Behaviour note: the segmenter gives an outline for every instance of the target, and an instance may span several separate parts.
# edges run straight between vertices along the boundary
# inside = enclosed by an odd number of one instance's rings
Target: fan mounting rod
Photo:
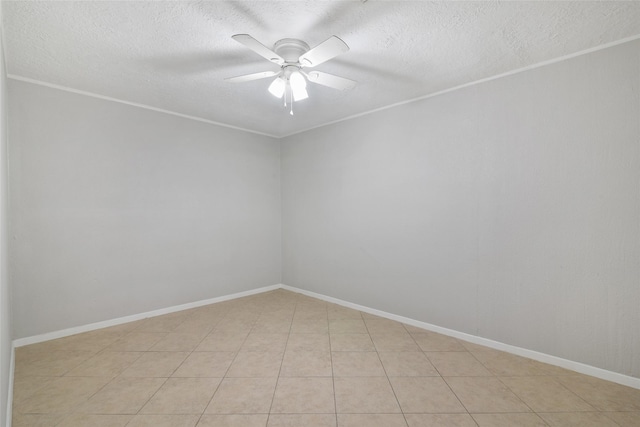
[[[310,48],[308,44],[301,40],[289,38],[285,38],[278,41],[274,44],[274,51],[284,59],[286,63],[298,63],[300,56],[310,50]]]

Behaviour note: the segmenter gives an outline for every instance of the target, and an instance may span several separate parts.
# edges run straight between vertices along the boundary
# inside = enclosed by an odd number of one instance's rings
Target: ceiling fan
[[[228,82],[246,82],[276,76],[268,88],[269,92],[278,98],[284,98],[284,106],[290,105],[290,114],[293,115],[293,103],[308,98],[306,87],[307,81],[339,90],[346,90],[352,88],[356,85],[355,81],[331,74],[318,71],[305,72],[302,68],[312,68],[325,62],[349,50],[347,44],[336,36],[332,36],[312,49],[304,41],[290,38],[281,39],[275,43],[272,50],[267,47],[248,34],[238,34],[231,37],[271,62],[280,66],[280,71],[267,71],[234,77],[226,78]]]

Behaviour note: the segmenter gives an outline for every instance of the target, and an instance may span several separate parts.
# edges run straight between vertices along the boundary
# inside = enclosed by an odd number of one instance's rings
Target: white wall
[[[622,45],[286,138],[282,145],[283,217],[283,283],[403,316],[640,378],[640,123],[640,41]]]
[[[12,340],[11,325],[11,311],[9,282],[8,231],[8,190],[7,147],[7,97],[5,64],[1,25],[2,21],[1,2],[0,3],[0,426],[6,426],[7,402],[10,384],[10,365]]]
[[[280,147],[277,140],[143,109],[9,79],[9,128],[12,232],[14,338],[20,338],[281,283]]]

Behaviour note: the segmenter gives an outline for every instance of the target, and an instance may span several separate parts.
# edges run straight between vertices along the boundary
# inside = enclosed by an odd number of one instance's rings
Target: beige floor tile
[[[323,319],[298,319],[294,318],[291,327],[290,333],[295,334],[328,334],[328,321],[325,314]]]
[[[280,376],[285,377],[328,377],[332,376],[332,368],[331,355],[328,350],[326,351],[287,350],[285,354],[280,372]]]
[[[239,352],[232,363],[226,375],[228,377],[278,377],[283,359],[283,352],[277,352],[247,351],[249,352]]]
[[[423,352],[380,352],[379,356],[386,372],[387,376],[439,376],[438,372]]]
[[[200,343],[203,339],[203,336],[192,334],[172,333],[168,333],[165,337],[160,340],[149,349],[151,351],[170,351],[174,352],[181,351],[185,351],[189,352],[194,350]]]
[[[81,414],[136,414],[166,381],[164,378],[124,378],[120,377],[115,379],[95,394],[88,400],[80,405],[75,411]]]
[[[370,336],[367,332],[363,334],[334,334],[330,335],[331,351],[375,351],[376,349]]]
[[[23,414],[35,413],[44,414],[48,413],[55,414],[62,414],[71,412],[77,406],[87,400],[111,380],[111,378],[95,377],[60,377],[52,380],[51,382],[18,405],[17,410]]]
[[[371,337],[376,348],[380,352],[405,351],[421,351],[412,337],[408,333],[404,332],[402,333],[378,334],[372,333]]]
[[[476,359],[480,361],[485,367],[495,375],[500,376],[534,376],[549,375],[550,371],[545,364],[534,361],[530,359],[507,353],[500,351],[484,348],[484,351],[474,351],[472,352]]]
[[[270,414],[267,426],[271,427],[336,427],[336,418],[335,414]]]
[[[457,339],[433,332],[428,331],[424,331],[420,333],[413,333],[411,334],[415,341],[422,351],[428,352],[441,351],[466,351],[466,349]]]
[[[490,350],[490,351],[494,350],[489,347],[482,345],[463,340],[459,340],[460,344],[461,344],[465,347],[466,351],[472,352],[473,353],[477,352]]]
[[[326,309],[324,310],[312,311],[300,310],[296,310],[293,317],[293,322],[320,321],[324,321],[328,323],[328,313]]]
[[[106,351],[146,351],[167,335],[167,333],[153,332],[133,332],[122,337],[104,349]]]
[[[304,334],[299,334],[291,333],[289,336],[286,347],[287,351],[297,351],[301,350],[306,351],[330,351],[329,334],[312,334],[308,333]]]
[[[241,348],[241,351],[250,351],[273,352],[284,352],[288,338],[288,334],[281,333],[275,334],[259,334],[251,332],[248,336]]]
[[[531,359],[532,364],[539,366],[538,367],[541,371],[546,372],[546,375],[555,376],[572,376],[576,374],[576,372],[571,370],[545,363],[536,361]]]
[[[295,315],[299,315],[301,313],[315,313],[327,315],[327,303],[323,301],[310,297],[305,297],[305,299],[297,301],[296,304]]]
[[[146,352],[125,370],[121,374],[122,377],[170,377],[186,358],[190,354],[187,352]]]
[[[404,413],[459,413],[467,411],[449,388],[443,379],[439,377],[391,377],[390,380],[399,403]]]
[[[516,412],[530,412],[530,408],[526,405],[497,378],[493,377],[445,377],[445,380],[449,385],[453,391],[469,412],[474,413],[493,413]]]
[[[32,354],[27,357],[22,358],[18,355],[16,356],[15,369],[15,377],[30,376],[61,376],[95,355],[95,353],[90,351],[73,351],[53,350],[40,353]]]
[[[196,348],[196,351],[231,351],[233,352],[238,351],[245,341],[248,334],[248,330],[245,332],[235,334],[230,332],[220,332],[215,330],[205,337]]]
[[[405,324],[403,324],[403,326],[407,332],[409,332],[411,334],[417,334],[431,332],[426,329],[419,327],[411,325]]]
[[[261,322],[259,319],[254,325],[250,333],[265,334],[284,333],[288,334],[290,331],[292,322],[291,320],[277,321],[267,321]]]
[[[90,351],[96,353],[102,350],[116,341],[124,334],[116,332],[110,332],[102,330],[97,330],[58,339],[51,342],[51,345],[55,346],[59,349],[69,351]]]
[[[108,415],[86,414],[73,414],[63,420],[60,424],[60,426],[69,427],[85,427],[89,426],[94,427],[122,427],[126,426],[133,416],[131,415]]]
[[[236,354],[233,352],[192,352],[171,376],[175,377],[224,377]]]
[[[334,378],[336,406],[338,413],[366,414],[377,413],[401,413],[400,408],[387,378],[373,377],[344,377],[340,378]]]
[[[338,414],[337,418],[338,420],[338,427],[364,427],[362,426],[371,427],[407,427],[407,424],[403,415],[399,414]]]
[[[303,413],[335,413],[335,407],[333,383],[332,378],[286,378],[280,377],[278,381],[271,409],[271,413],[286,413],[290,414]]]
[[[404,414],[409,427],[475,427],[477,426],[472,417],[467,414]],[[516,425],[512,425],[511,427],[516,427]]]
[[[265,427],[267,424],[268,415],[266,414],[242,415],[238,414],[232,415],[203,415],[196,427]]]
[[[37,360],[41,359],[46,356],[56,351],[61,351],[55,345],[50,344],[56,340],[53,340],[24,346],[16,347],[14,351],[15,353],[16,365],[23,363],[28,363]]]
[[[368,333],[364,321],[360,318],[339,318],[335,319],[330,319],[329,324],[329,332],[332,334],[342,334],[347,333],[351,334],[356,333]]]
[[[569,412],[594,411],[594,408],[575,394],[563,386],[553,378],[540,376],[538,377],[500,377],[501,381],[507,385],[517,396],[535,412]]]
[[[150,318],[143,320],[135,330],[137,332],[171,332],[183,322],[187,317],[186,313],[179,312]]]
[[[511,427],[515,426],[522,427],[544,427],[548,425],[537,415],[532,413],[504,413],[502,414],[472,414],[472,415],[479,427]]]
[[[201,414],[209,402],[219,384],[222,379],[216,378],[169,378],[164,384],[141,410],[140,413],[147,414]]]
[[[618,424],[606,416],[605,413],[593,412],[575,412],[571,413],[538,413],[550,427],[618,427]]]
[[[198,323],[207,323],[214,327],[225,317],[225,311],[217,308],[217,304],[201,307],[200,309],[186,320],[193,324]]]
[[[87,377],[91,376],[98,377],[114,377],[118,375],[125,369],[135,362],[144,353],[140,352],[102,352],[87,360],[64,375],[69,376],[76,376]]]
[[[268,414],[271,406],[276,384],[276,378],[225,378],[221,383],[204,413],[210,414],[214,413],[221,414]]]
[[[38,377],[23,376],[14,378],[13,391],[13,404],[20,404],[25,399],[31,396],[36,392],[42,389],[54,379],[54,377]]]
[[[619,426],[624,427],[635,427],[640,426],[640,412],[607,412],[607,416],[616,422]]]
[[[352,309],[340,306],[332,305],[331,304],[327,306],[327,313],[329,320],[350,319],[357,319],[362,320],[362,312]]]
[[[378,356],[378,352],[332,352],[333,371],[334,377],[351,377],[386,376],[385,372]]]
[[[618,411],[622,412],[631,411],[640,411],[640,390],[609,382],[584,375],[573,375],[556,377],[557,381],[589,403],[601,411]]]
[[[427,352],[426,355],[434,366],[442,376],[492,376],[492,373],[487,370],[470,352]]]
[[[55,351],[61,351],[59,343],[60,339],[51,340],[37,343],[23,346],[15,347],[15,353],[16,359],[23,360],[30,360],[30,358],[35,357]]]
[[[19,414],[14,412],[12,419],[12,427],[52,427],[56,426],[64,419],[65,415],[53,414]]]
[[[279,306],[275,306],[271,308],[265,307],[264,311],[260,315],[255,323],[265,323],[277,321],[291,321],[293,318],[295,312],[295,308],[292,304],[284,304]]]
[[[195,427],[199,419],[199,415],[144,415],[140,414],[133,417],[127,426],[128,427]]]
[[[229,320],[225,319],[218,323],[211,333],[213,334],[232,335],[238,334],[239,335],[248,335],[251,331],[256,320],[248,320],[244,319],[238,320]]]
[[[215,323],[213,323],[208,320],[204,320],[189,318],[177,327],[174,329],[173,333],[193,335],[196,335],[202,338],[210,333],[215,327]]]
[[[402,324],[398,322],[392,320],[380,318],[371,318],[365,317],[365,323],[369,333],[374,334],[392,334],[396,333],[401,334],[407,334],[406,330]]]

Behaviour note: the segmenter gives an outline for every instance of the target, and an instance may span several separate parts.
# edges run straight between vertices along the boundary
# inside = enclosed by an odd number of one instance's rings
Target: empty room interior
[[[403,1],[355,0],[351,1],[0,1],[0,426],[203,427],[640,426],[640,1]]]

